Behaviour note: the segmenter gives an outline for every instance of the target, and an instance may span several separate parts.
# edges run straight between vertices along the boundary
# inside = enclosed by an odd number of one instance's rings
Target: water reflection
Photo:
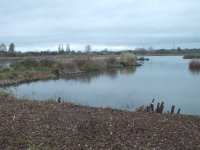
[[[121,70],[121,74],[127,75],[131,75],[135,73],[136,69],[136,67],[127,67],[129,68],[125,68]]]
[[[82,74],[78,76],[79,75],[75,76],[66,76],[62,78],[66,80],[72,79],[83,84],[90,84],[92,80],[96,79],[102,76],[106,76],[111,79],[116,79],[118,75],[131,75],[135,73],[136,69],[136,67],[128,67],[124,68],[118,69],[115,68],[102,71],[94,72],[87,72]]]
[[[200,70],[196,69],[192,69],[190,68],[188,69],[191,74],[196,75],[200,75]]]
[[[198,60],[193,60],[191,61],[190,61],[189,65],[188,63],[190,73],[194,75],[200,75],[200,61]]]

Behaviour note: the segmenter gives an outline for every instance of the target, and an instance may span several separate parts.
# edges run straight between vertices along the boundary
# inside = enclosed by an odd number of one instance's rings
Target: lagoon
[[[23,98],[32,100],[56,99],[59,97],[63,100],[75,103],[96,107],[109,107],[113,108],[134,110],[136,107],[149,104],[154,97],[157,102],[165,101],[165,111],[170,109],[172,105],[176,105],[176,110],[181,107],[181,113],[192,115],[200,115],[200,74],[197,72],[190,72],[188,65],[190,60],[183,59],[182,56],[150,56],[150,61],[145,61],[141,67],[135,68],[131,67],[123,69],[112,69],[100,72],[93,72],[71,77],[65,77],[54,80],[41,81],[22,84],[14,86],[6,87],[4,90],[11,91],[19,98]]]

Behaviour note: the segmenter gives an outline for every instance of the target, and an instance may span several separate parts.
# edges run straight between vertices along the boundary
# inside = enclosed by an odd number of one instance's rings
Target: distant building
[[[5,44],[1,44],[0,47],[0,51],[7,51],[7,48]]]

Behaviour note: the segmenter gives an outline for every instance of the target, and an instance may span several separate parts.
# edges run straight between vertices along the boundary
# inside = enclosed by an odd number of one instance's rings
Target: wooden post
[[[153,112],[154,112],[154,104],[152,102],[150,105],[150,111]]]
[[[149,106],[146,106],[146,112],[149,112],[150,108],[149,110]]]
[[[155,99],[153,99],[151,105],[150,103],[150,108],[151,112],[154,112],[154,103]]]
[[[157,114],[160,106],[160,103],[157,103],[157,107],[155,111]]]
[[[158,113],[162,113],[164,108],[164,102],[162,102],[159,108]]]
[[[171,108],[170,114],[174,114],[174,112],[175,106],[173,104]]]
[[[179,107],[177,114],[180,114],[181,109]]]
[[[61,103],[61,98],[59,97],[57,101],[59,103]]]

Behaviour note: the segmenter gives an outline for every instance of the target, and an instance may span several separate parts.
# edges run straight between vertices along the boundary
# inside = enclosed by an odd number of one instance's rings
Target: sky
[[[110,50],[118,50],[153,47],[154,48],[173,48],[177,47],[188,48],[200,48],[200,0],[71,0],[0,0],[0,43],[4,43],[8,46],[10,42],[14,42],[18,51],[24,51],[57,50],[58,44],[70,44],[70,48],[76,50],[84,50],[86,45],[91,45],[93,50],[100,50],[107,48]]]

